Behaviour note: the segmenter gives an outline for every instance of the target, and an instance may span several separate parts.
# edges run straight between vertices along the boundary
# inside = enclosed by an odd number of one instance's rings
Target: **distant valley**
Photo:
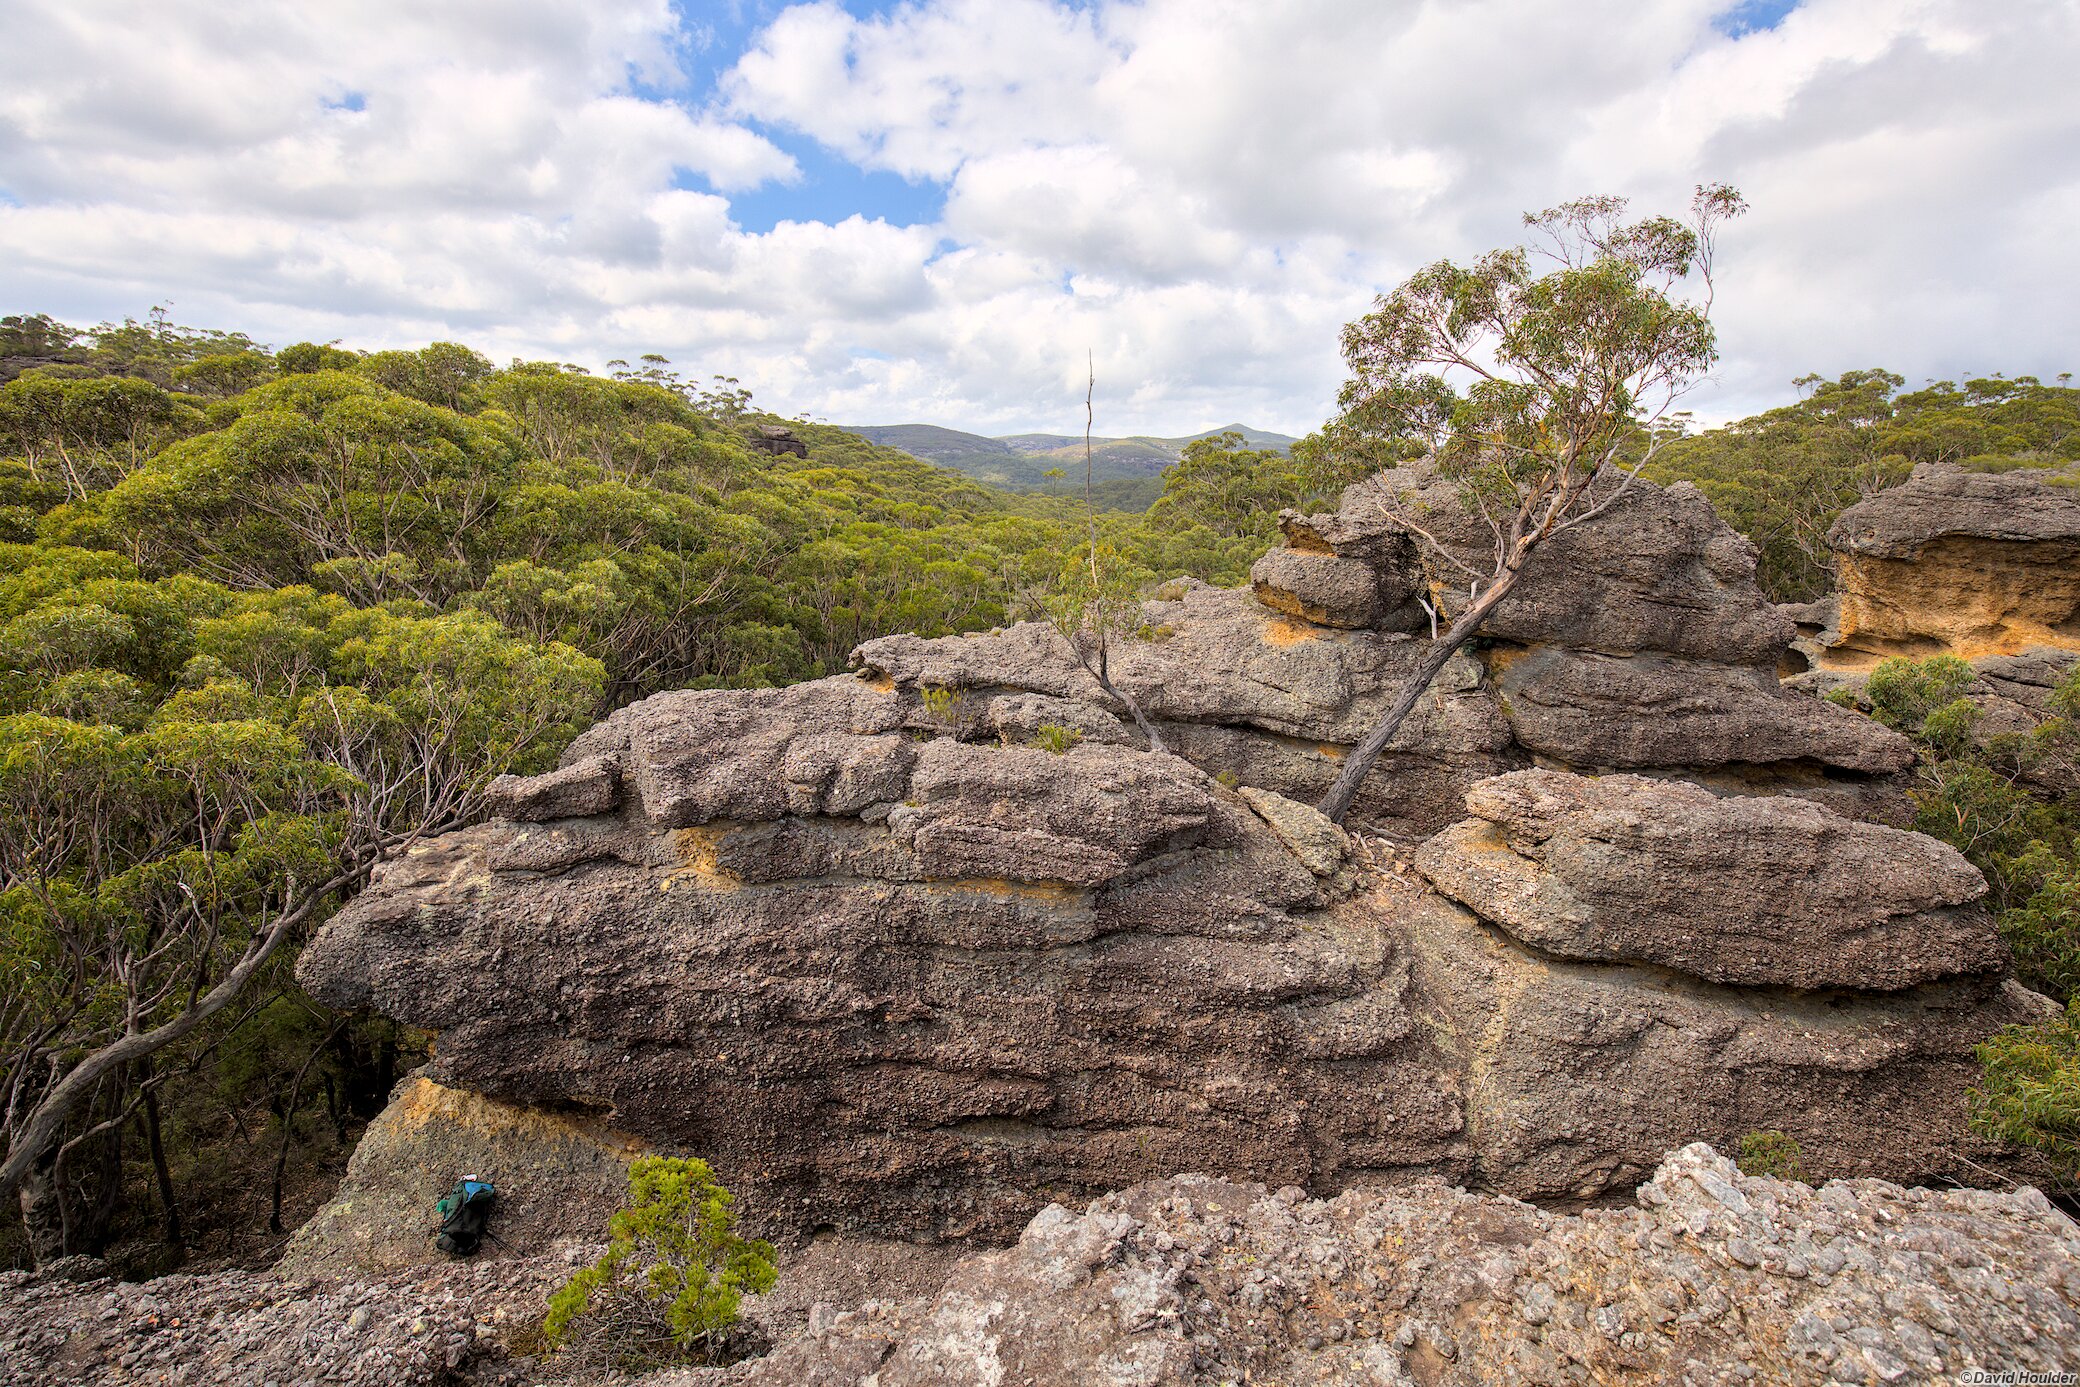
[[[994,486],[1027,491],[1057,491],[1081,486],[1085,439],[1080,435],[1029,433],[991,437],[928,424],[839,426],[869,441],[966,474]],[[1187,443],[1231,431],[1242,435],[1249,446],[1284,452],[1297,440],[1289,436],[1236,424],[1185,437],[1094,437],[1090,440],[1093,478],[1103,485],[1106,501],[1122,508],[1141,509],[1161,493],[1160,473],[1178,459]],[[1058,479],[1045,475],[1056,468],[1068,475]]]

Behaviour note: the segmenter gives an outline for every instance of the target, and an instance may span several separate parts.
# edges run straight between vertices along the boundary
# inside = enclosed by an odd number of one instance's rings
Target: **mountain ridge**
[[[1082,461],[1084,438],[1080,435],[1021,433],[993,437],[932,424],[837,425],[876,445],[894,448],[930,463],[955,470],[991,484],[1017,490],[1051,490],[1048,472],[1057,468],[1067,469]],[[1178,459],[1187,444],[1231,431],[1241,434],[1247,446],[1286,452],[1297,438],[1235,423],[1186,436],[1093,436],[1090,440],[1093,479],[1100,481],[1151,481]]]

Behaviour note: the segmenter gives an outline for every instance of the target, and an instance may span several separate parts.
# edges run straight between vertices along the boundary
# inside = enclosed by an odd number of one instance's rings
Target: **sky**
[[[1754,209],[1721,236],[1714,307],[1724,359],[1688,401],[1704,421],[1736,418],[1793,398],[1793,378],[1880,365],[1920,380],[2080,370],[2080,0],[811,0],[277,0],[0,0],[0,308],[89,325],[165,306],[183,324],[374,349],[460,339],[492,355],[602,365],[656,351],[689,375],[736,375],[776,412],[853,424],[927,422],[991,433],[1080,430],[1086,359],[1095,371],[1098,432],[1178,435],[1233,422],[1304,434],[1334,409],[1341,327],[1417,267],[1521,240],[1521,213],[1593,192],[1624,195],[1640,213],[1680,211],[1698,182],[1734,183]]]

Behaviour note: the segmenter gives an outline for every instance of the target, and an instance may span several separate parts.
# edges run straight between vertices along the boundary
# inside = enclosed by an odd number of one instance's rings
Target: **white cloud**
[[[286,341],[308,333],[373,346],[457,335],[492,350],[593,362],[655,348],[694,369],[736,373],[777,406],[859,423],[920,419],[995,430],[1058,426],[1077,410],[1086,348],[1097,354],[1102,428],[1180,432],[1240,420],[1299,431],[1320,421],[1340,379],[1336,330],[1415,265],[1513,240],[1519,212],[1592,190],[1627,193],[1652,210],[1679,207],[1696,181],[1734,181],[1756,205],[1724,238],[1719,299],[1726,363],[1698,407],[1725,416],[1784,399],[1792,375],[1884,363],[1911,376],[2066,369],[2080,293],[2065,235],[2080,208],[2080,106],[2066,93],[2080,46],[2080,5],[1939,0],[1808,0],[1773,30],[1731,40],[1711,27],[1725,0],[1140,0],[917,0],[864,20],[831,3],[793,4],[757,34],[713,91],[687,89],[675,56],[685,38],[666,0],[518,0],[314,7],[9,0],[0,8],[0,191],[0,305],[90,320],[172,297],[180,317]],[[801,140],[944,191],[939,223],[915,228],[829,212],[749,232],[732,219],[731,196],[800,173],[781,143]]]

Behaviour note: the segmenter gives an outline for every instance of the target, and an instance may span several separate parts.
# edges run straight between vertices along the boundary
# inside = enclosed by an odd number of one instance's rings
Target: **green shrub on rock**
[[[1742,1173],[1752,1177],[1763,1177],[1795,1181],[1803,1180],[1802,1151],[1799,1143],[1781,1130],[1747,1132],[1740,1140],[1736,1162]]]
[[[2070,1003],[2063,1016],[2035,1026],[2010,1026],[1978,1047],[1976,1053],[1986,1070],[1972,1097],[1972,1126],[1983,1135],[2041,1153],[2050,1158],[2070,1181],[2080,1176],[2080,999]]]
[[[712,1362],[725,1354],[728,1330],[738,1322],[742,1293],[769,1291],[776,1277],[771,1244],[734,1234],[733,1196],[716,1181],[709,1166],[698,1158],[644,1157],[630,1166],[627,1204],[610,1221],[610,1245],[599,1261],[579,1272],[550,1298],[542,1335],[553,1350],[579,1345],[595,1348],[623,1369],[673,1362]]]

